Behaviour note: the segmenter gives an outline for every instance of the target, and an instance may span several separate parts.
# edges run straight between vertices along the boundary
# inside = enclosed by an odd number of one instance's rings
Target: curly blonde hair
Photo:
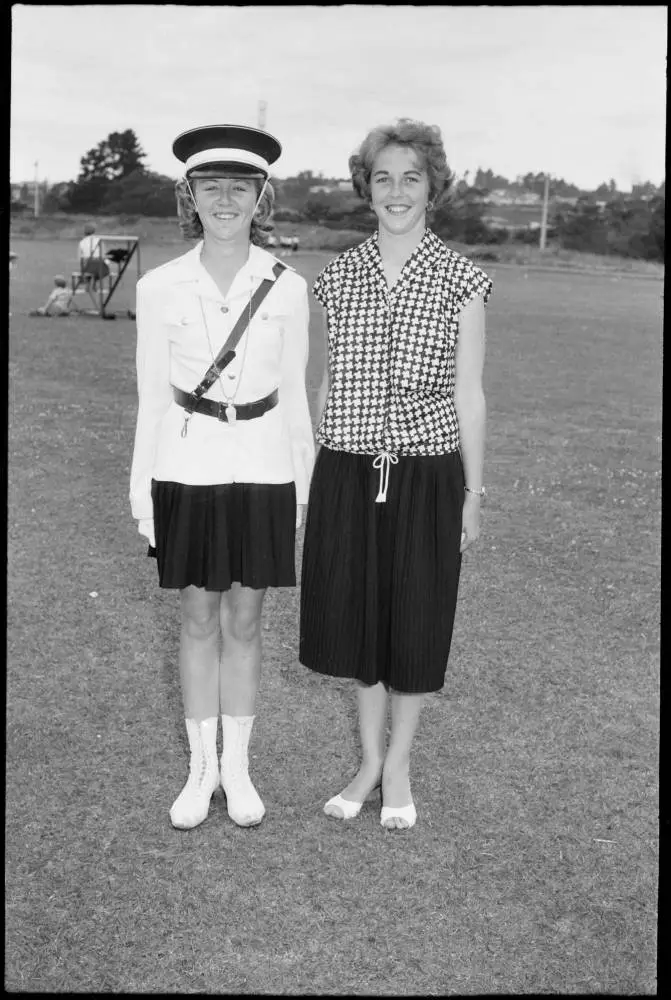
[[[203,226],[194,204],[185,178],[181,178],[175,185],[177,208],[180,230],[183,238],[187,240],[198,240],[203,238]],[[268,246],[268,237],[273,232],[272,217],[275,196],[272,186],[268,182],[252,220],[250,234],[250,243],[263,247]],[[254,183],[258,197],[264,182],[258,178],[254,178]]]
[[[448,165],[440,128],[409,118],[399,118],[394,124],[377,126],[368,133],[357,151],[349,157],[349,167],[354,189],[360,197],[369,202],[371,197],[370,178],[375,159],[383,149],[390,145],[410,147],[417,155],[428,175],[429,187],[429,200],[434,208],[448,196],[455,176]]]

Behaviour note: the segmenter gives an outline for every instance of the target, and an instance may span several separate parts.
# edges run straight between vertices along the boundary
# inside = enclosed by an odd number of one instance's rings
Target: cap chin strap
[[[196,201],[187,175],[185,174],[184,180],[185,180],[191,199],[193,203],[194,209],[197,211]]]
[[[263,197],[269,179],[266,177],[262,186],[261,191],[257,200],[254,210],[254,214],[255,214]]]
[[[264,181],[253,211],[253,215],[255,214],[263,197],[267,185],[269,181],[267,177]],[[189,181],[188,176],[185,175],[184,179],[186,183],[195,210],[198,211],[194,194]]]

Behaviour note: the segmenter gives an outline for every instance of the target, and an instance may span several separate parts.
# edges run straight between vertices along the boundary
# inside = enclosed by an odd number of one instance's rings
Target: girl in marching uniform
[[[179,590],[181,613],[179,665],[190,754],[189,779],[169,811],[173,825],[184,830],[205,820],[213,792],[222,784],[230,818],[241,827],[260,823],[266,810],[248,774],[248,749],[261,670],[261,613],[266,588],[295,586],[295,532],[307,497],[314,456],[313,436],[305,384],[308,349],[308,305],[305,279],[264,250],[272,207],[269,168],[282,151],[277,139],[258,129],[224,125],[196,128],[177,137],[172,150],[186,169],[176,191],[183,235],[201,239],[192,250],[143,276],[137,287],[137,368],[139,403],[130,489],[132,511],[157,560],[160,587]],[[217,760],[218,716],[222,717],[223,753]]]

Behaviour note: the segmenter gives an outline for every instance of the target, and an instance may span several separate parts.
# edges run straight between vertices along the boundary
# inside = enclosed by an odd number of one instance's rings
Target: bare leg
[[[229,591],[221,595],[220,622],[223,639],[223,644],[219,666],[219,697],[220,713],[231,716],[254,716],[256,698],[261,674],[261,614],[265,591],[243,587],[238,583],[234,583]]]
[[[182,619],[179,660],[185,717],[198,721],[218,716],[218,671],[219,649],[219,608],[221,596],[219,592],[210,592],[190,585],[180,592]]]
[[[387,690],[381,682],[372,686],[358,682],[357,693],[359,724],[362,758],[358,772],[341,794],[346,801],[363,802],[379,782],[381,777],[384,758],[387,708]]]
[[[382,794],[384,805],[393,808],[411,805],[412,797],[410,788],[409,771],[410,753],[425,696],[421,694],[406,694],[398,692],[391,692],[391,735],[384,763],[382,782]],[[397,818],[389,821],[393,825],[401,828],[407,825],[404,820]]]

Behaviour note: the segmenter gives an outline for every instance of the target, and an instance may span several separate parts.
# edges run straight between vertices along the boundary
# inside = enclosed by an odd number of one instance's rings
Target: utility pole
[[[34,194],[34,216],[37,218],[39,214],[39,202],[38,179],[38,161],[35,161]]]
[[[266,125],[266,121],[267,101],[258,101],[258,125],[259,129],[265,129]]]
[[[539,247],[541,251],[546,249],[548,210],[549,192],[549,174],[546,173],[544,180],[544,190],[540,236],[540,242]]]

